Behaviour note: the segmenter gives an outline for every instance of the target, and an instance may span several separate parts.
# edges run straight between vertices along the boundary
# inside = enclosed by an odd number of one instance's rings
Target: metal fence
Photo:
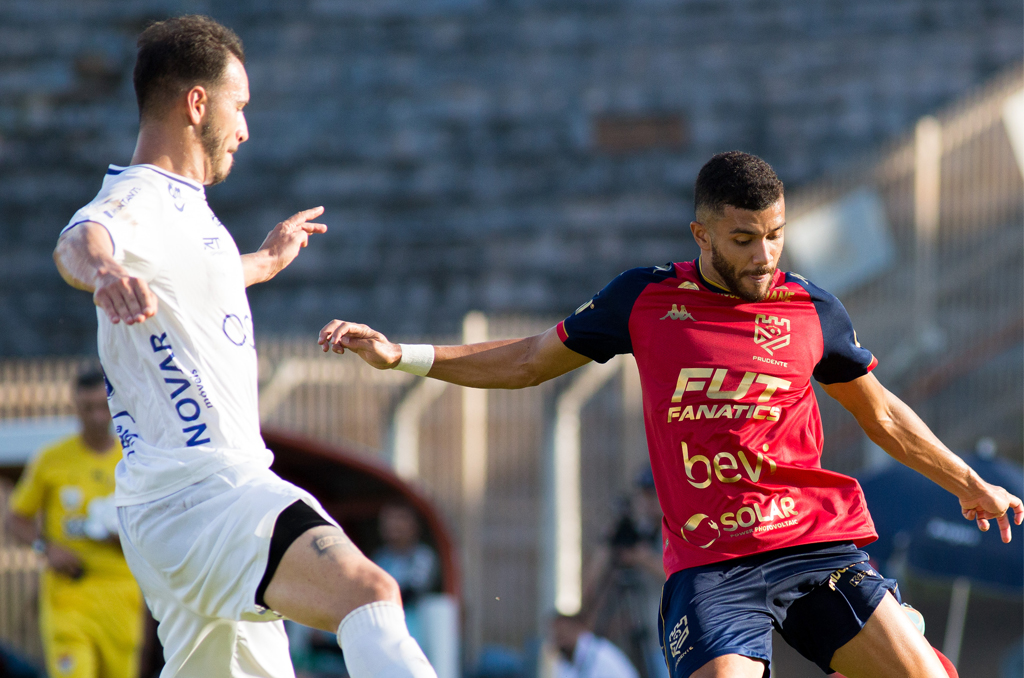
[[[31,660],[41,663],[42,651],[38,628],[38,608],[37,601],[40,569],[42,564],[32,549],[14,542],[7,534],[0,531],[0,640],[19,651]],[[11,490],[11,483],[0,478],[0,519],[6,523],[7,510],[7,500]]]
[[[886,264],[859,278],[840,296],[850,313],[862,344],[880,359],[876,374],[885,385],[908,401],[953,450],[971,450],[980,437],[993,437],[1004,457],[1022,461],[1022,340],[1024,336],[1024,185],[1020,151],[1015,155],[1009,132],[1024,127],[1024,108],[1010,109],[1011,98],[1024,92],[1021,71],[1016,69],[992,82],[987,88],[934,117],[922,119],[913,133],[858,169],[791,194],[787,199],[788,220],[799,228],[802,216],[813,215],[856,194],[877,196],[891,253]],[[819,398],[826,431],[826,465],[848,473],[877,458],[852,419],[831,399]],[[846,229],[864,228],[860,223],[844,223]]]
[[[531,390],[487,392],[448,386],[398,373],[374,371],[353,356],[323,355],[311,338],[270,338],[260,341],[261,417],[264,425],[301,432],[383,460],[433,498],[446,517],[462,551],[465,641],[470,658],[485,644],[520,646],[543,631],[542,618],[578,583],[579,559],[585,561],[615,519],[617,503],[646,456],[638,381],[632,361],[620,360],[604,373],[573,373]],[[813,241],[824,222],[841,225],[837,236],[867,238],[870,224],[832,219],[861,204],[875,221],[871,234],[880,244],[870,252],[842,256],[834,266],[825,261],[825,275],[857,261],[840,294],[854,321],[861,342],[879,357],[878,377],[913,405],[951,448],[967,449],[982,435],[996,439],[1002,455],[1021,461],[1024,303],[1024,181],[1007,132],[1007,101],[1023,88],[1020,70],[1002,76],[982,92],[919,124],[914,134],[841,176],[790,193],[787,199],[794,246]],[[70,414],[68,381],[78,360],[56,360],[0,363],[0,419]],[[31,598],[32,581],[17,552],[4,547],[0,559],[0,637],[37,652],[26,625],[35,622],[31,615],[10,612]],[[878,459],[849,415],[826,397],[819,397],[826,435],[825,467],[853,473]],[[556,319],[486,318],[471,313],[462,336],[399,339],[459,344],[462,340],[530,335],[548,328]],[[561,468],[554,459],[574,435],[583,461]],[[579,495],[575,513],[566,513],[559,497]],[[580,545],[575,562],[562,550],[566,541]],[[813,267],[815,260],[804,246],[802,260]],[[576,532],[562,533],[575,514]],[[576,418],[567,423],[556,418],[567,412]],[[796,269],[799,256],[783,263]]]
[[[44,359],[9,361],[0,362],[0,420],[21,419],[66,416],[74,414],[71,398],[72,382],[80,366],[87,363],[80,358],[50,358]]]

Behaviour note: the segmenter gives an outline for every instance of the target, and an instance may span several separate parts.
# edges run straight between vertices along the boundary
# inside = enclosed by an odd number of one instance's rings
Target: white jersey
[[[123,167],[111,166],[95,199],[75,214],[65,231],[87,221],[99,223],[110,233],[116,259],[133,275],[145,280],[159,301],[156,315],[137,325],[112,324],[103,310],[97,309],[99,355],[108,380],[108,397],[114,424],[123,448],[123,460],[117,465],[115,502],[120,507],[157,500],[229,466],[242,463],[270,466],[273,457],[260,436],[257,394],[257,359],[240,255],[234,241],[207,204],[203,185],[150,165]]]

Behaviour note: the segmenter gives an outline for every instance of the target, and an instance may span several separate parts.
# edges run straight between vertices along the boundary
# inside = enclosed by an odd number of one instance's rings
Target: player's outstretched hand
[[[1013,522],[1017,525],[1021,525],[1024,520],[1024,506],[1021,499],[1011,494],[1001,487],[984,483],[976,496],[960,499],[963,517],[968,520],[975,520],[981,531],[988,531],[991,520],[996,520],[999,527],[1001,539],[1005,543],[1009,543],[1011,539],[1011,532],[1009,512],[1013,512]]]
[[[158,305],[157,299],[144,279],[131,276],[124,271],[103,273],[97,277],[93,297],[94,303],[104,311],[113,324],[123,322],[128,325],[140,323],[156,314]]]
[[[341,355],[347,349],[354,352],[370,365],[378,369],[389,369],[398,364],[402,356],[401,347],[391,342],[382,334],[365,325],[353,323],[335,319],[324,326],[320,332],[318,342],[326,353],[330,349]]]
[[[78,579],[82,577],[84,573],[83,563],[79,557],[75,552],[52,543],[48,543],[46,549],[45,553],[47,561],[51,568],[72,579]]]
[[[269,233],[257,252],[242,256],[247,286],[259,282],[269,280],[286,267],[298,256],[300,249],[306,247],[311,234],[327,232],[327,225],[310,221],[323,214],[325,208],[321,206],[299,212],[278,224]]]

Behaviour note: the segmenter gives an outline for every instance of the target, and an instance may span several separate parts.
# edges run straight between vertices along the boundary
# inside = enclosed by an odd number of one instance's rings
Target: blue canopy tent
[[[1002,543],[997,526],[993,520],[988,533],[981,532],[974,521],[964,520],[955,497],[916,472],[900,464],[895,464],[860,480],[880,539],[866,548],[884,570],[897,563],[916,573],[951,580],[953,586],[949,616],[942,650],[955,664],[958,658],[971,586],[980,586],[1009,594],[1024,594],[1024,549],[1020,542]],[[1002,486],[1017,496],[1024,494],[1024,469],[990,454],[963,456],[964,460],[987,481]]]

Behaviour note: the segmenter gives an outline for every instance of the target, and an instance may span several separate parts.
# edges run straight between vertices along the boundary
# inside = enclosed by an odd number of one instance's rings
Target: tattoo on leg
[[[337,546],[348,548],[353,545],[346,535],[328,535],[316,538],[312,541],[312,547],[316,550],[318,555],[324,555],[330,549]]]

